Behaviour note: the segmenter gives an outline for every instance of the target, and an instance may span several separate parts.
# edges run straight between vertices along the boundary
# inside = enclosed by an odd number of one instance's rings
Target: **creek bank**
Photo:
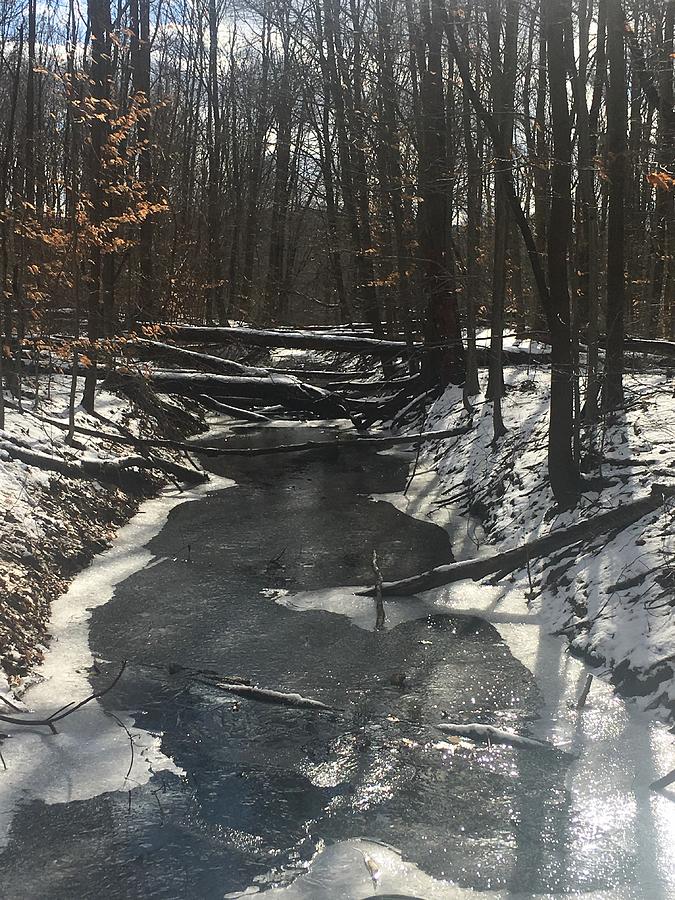
[[[0,451],[0,687],[4,677],[11,688],[17,688],[42,660],[49,641],[49,624],[52,602],[64,593],[73,577],[90,563],[95,556],[109,546],[118,529],[134,515],[142,501],[158,494],[169,480],[156,472],[133,472],[133,477],[102,483],[94,478],[75,478],[27,464]],[[117,449],[91,435],[116,430],[138,437],[188,437],[206,429],[195,406],[189,411],[176,403],[176,418],[164,423],[140,403],[104,389],[97,394],[98,419],[77,408],[76,425],[91,432],[70,445],[66,441],[67,406],[70,378],[54,376],[47,392],[40,399],[40,417],[10,409],[6,410],[6,434],[34,452],[75,467],[85,461],[91,468],[117,462],[125,452],[124,446]],[[170,465],[186,456],[164,447],[154,456]]]
[[[621,527],[621,514],[617,514],[617,527],[589,539],[580,540],[508,572],[496,572],[481,582],[499,588],[500,610],[512,597],[527,602],[529,611],[550,632],[566,636],[570,651],[607,670],[617,689],[666,721],[675,722],[675,504],[669,496],[675,485],[675,413],[670,375],[662,372],[626,376],[627,407],[611,421],[602,421],[592,434],[600,457],[575,510],[562,511],[556,507],[546,475],[549,393],[547,368],[506,368],[505,377],[507,388],[503,411],[508,433],[494,447],[491,404],[475,402],[472,431],[463,437],[426,444],[416,463],[408,496],[409,511],[432,519],[468,515],[482,527],[472,529],[463,549],[453,548],[458,562],[507,551],[645,500],[646,506],[655,484],[664,485],[662,502],[627,527]],[[451,388],[431,406],[423,428],[437,430],[462,426],[468,419],[459,389]],[[428,483],[416,490],[416,481],[431,469],[437,473],[432,494]],[[453,587],[436,588],[452,602]],[[586,447],[591,434],[582,431],[582,441]]]

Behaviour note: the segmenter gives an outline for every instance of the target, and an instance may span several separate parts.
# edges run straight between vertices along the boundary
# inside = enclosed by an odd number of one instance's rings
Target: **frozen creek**
[[[372,605],[345,586],[370,582],[373,547],[388,580],[446,562],[462,538],[422,519],[413,499],[404,512],[389,502],[405,485],[409,456],[352,449],[319,454],[209,461],[215,475],[233,478],[187,498],[169,497],[147,505],[112,549],[80,577],[54,610],[54,646],[26,702],[40,712],[87,695],[93,660],[111,677],[125,658],[130,666],[114,692],[64,722],[60,734],[13,732],[2,748],[9,769],[0,773],[0,896],[9,900],[115,898],[223,898],[265,893],[288,898],[434,898],[585,895],[601,898],[675,898],[675,795],[651,795],[647,785],[674,764],[672,736],[620,701],[597,679],[584,712],[571,709],[586,672],[512,600],[503,603],[499,589],[459,585],[424,598],[388,602],[386,628],[375,632]],[[295,710],[240,700],[174,670],[175,664],[247,677],[266,687],[295,691],[339,708],[335,713]],[[553,741],[560,752],[449,743],[433,726],[444,719],[457,722],[478,721]],[[303,429],[271,429],[254,442],[307,439]]]

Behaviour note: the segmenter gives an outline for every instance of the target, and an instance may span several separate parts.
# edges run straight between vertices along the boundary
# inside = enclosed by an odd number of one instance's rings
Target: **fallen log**
[[[201,394],[198,399],[205,406],[213,411],[229,416],[249,421],[264,423],[270,422],[270,417],[251,410],[244,409],[240,407],[222,403],[207,395]]]
[[[234,343],[272,348],[319,350],[376,356],[407,357],[411,354],[418,354],[428,349],[430,345],[378,338],[371,336],[353,335],[323,331],[260,329],[239,327],[171,326],[170,334],[173,340],[194,343],[229,344]],[[516,348],[508,348],[503,351],[504,360],[511,363],[526,362],[532,360],[550,360],[550,353]],[[489,365],[489,349],[478,347],[480,365]]]
[[[675,496],[675,485],[653,485],[649,496],[569,527],[555,531],[505,552],[437,567],[415,576],[393,582],[385,582],[381,588],[384,596],[408,596],[465,579],[479,580],[497,572],[507,573],[527,565],[528,561],[540,557],[579,541],[591,539],[606,532],[627,527],[662,505],[664,496]],[[374,596],[373,588],[357,592],[361,596]]]
[[[248,684],[226,682],[215,679],[211,680],[192,678],[197,682],[235,695],[243,698],[260,702],[297,708],[325,711],[333,711],[337,708],[326,705],[319,701],[305,697],[297,693],[290,693],[261,688]]]
[[[288,376],[243,377],[197,373],[162,372],[153,374],[148,381],[157,393],[175,394],[197,398],[205,394],[223,402],[237,398],[253,399],[269,405],[280,404],[288,408],[310,412],[329,418],[351,417],[342,400],[334,394],[316,386],[307,384]]]
[[[504,744],[517,748],[532,749],[553,749],[553,745],[548,742],[522,736],[510,731],[503,730],[489,725],[475,723],[463,724],[441,723],[434,726],[443,733],[458,737],[464,737],[477,742],[487,743]]]
[[[346,438],[339,438],[334,441],[309,441],[293,444],[287,444],[257,447],[221,447],[203,446],[195,443],[187,445],[195,452],[200,454],[218,456],[222,455],[229,456],[269,455],[314,450],[321,450],[360,447],[390,447],[402,445],[411,445],[458,436],[468,433],[473,428],[470,423],[464,426],[452,429],[405,435],[365,436]]]
[[[123,346],[123,352],[127,358],[137,356],[142,359],[151,361],[162,360],[173,363],[184,368],[195,368],[216,374],[233,375],[248,377],[268,377],[268,369],[244,365],[235,361],[209,354],[186,349],[171,344],[141,339],[127,340]]]
[[[121,473],[127,472],[131,469],[157,471],[187,483],[202,483],[208,480],[206,473],[165,460],[159,460],[153,457],[127,456],[109,460],[85,458],[78,460],[69,460],[33,449],[19,443],[11,436],[0,437],[0,453],[4,453],[10,458],[41,469],[54,472],[64,476],[78,479],[91,478],[107,483],[119,483]],[[119,442],[128,443],[129,439],[120,438]],[[94,436],[101,437],[99,433],[94,432]]]
[[[362,393],[370,393],[393,388],[405,385],[413,384],[421,379],[419,374],[410,376],[396,377],[389,379],[380,379],[369,381],[349,381],[349,380],[330,382],[327,385],[327,389],[335,391],[339,390],[352,391]]]
[[[76,433],[117,444],[151,448],[164,448],[208,456],[230,455],[235,456],[260,455],[363,446],[387,447],[410,444],[420,444],[426,442],[464,435],[472,429],[472,423],[451,429],[397,435],[375,435],[339,438],[333,441],[309,441],[293,444],[286,444],[257,447],[237,447],[201,445],[197,442],[188,442],[169,439],[140,438],[129,434],[118,434],[77,426],[74,429]],[[65,431],[69,428],[68,424],[29,411],[29,414],[45,424]],[[166,461],[166,465],[176,466],[176,477],[181,473],[196,471]]]
[[[411,349],[420,350],[424,348],[419,343],[411,348],[404,342],[357,336],[321,332],[263,329],[244,327],[171,326],[170,333],[172,340],[194,343],[228,344],[233,343],[274,348],[327,350],[352,353],[374,355],[388,354],[395,355],[407,355]]]
[[[643,353],[671,359],[675,359],[675,342],[657,339],[625,338],[624,343],[625,350],[639,353]],[[604,340],[600,343],[604,344]]]

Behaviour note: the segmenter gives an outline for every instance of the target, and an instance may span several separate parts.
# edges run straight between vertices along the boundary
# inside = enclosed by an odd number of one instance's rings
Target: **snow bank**
[[[482,402],[476,407],[474,432],[457,440],[426,446],[418,465],[419,470],[437,470],[435,508],[444,510],[451,520],[469,510],[481,517],[483,533],[474,531],[472,544],[455,547],[457,559],[478,556],[482,550],[501,551],[648,495],[653,483],[675,484],[675,410],[671,380],[664,374],[643,374],[626,377],[627,410],[617,421],[598,429],[597,443],[606,461],[599,472],[612,483],[601,491],[585,491],[576,510],[557,512],[546,477],[546,450],[548,430],[548,373],[537,370],[510,369],[506,371],[507,393],[504,403],[504,417],[508,432],[495,449],[492,445],[491,405]],[[537,596],[531,606],[550,631],[565,630],[574,648],[609,666],[625,691],[638,695],[641,707],[657,708],[663,717],[675,714],[675,617],[671,614],[675,603],[675,504],[666,500],[660,509],[619,533],[607,534],[587,545],[560,552],[551,559],[533,561],[530,573]],[[425,427],[448,428],[466,420],[457,389],[450,389],[431,407]],[[531,588],[525,570],[510,576],[509,589],[522,597]],[[412,479],[411,502],[427,492]]]

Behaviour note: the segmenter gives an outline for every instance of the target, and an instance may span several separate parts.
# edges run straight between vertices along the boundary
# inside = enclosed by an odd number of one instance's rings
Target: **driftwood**
[[[122,677],[126,667],[126,660],[114,679],[108,686],[101,690],[93,693],[77,703],[69,703],[61,707],[45,718],[37,719],[0,714],[0,721],[26,727],[44,726],[49,728],[53,734],[57,733],[55,723],[63,720],[93,700],[101,698],[113,689]]]
[[[529,749],[552,749],[553,745],[547,742],[522,736],[512,732],[500,729],[489,725],[475,723],[463,724],[441,723],[434,726],[445,734],[460,737],[464,737],[477,742],[487,743],[504,744],[518,748]]]
[[[497,572],[506,573],[526,565],[528,560],[548,555],[553,551],[583,540],[588,540],[606,532],[633,524],[645,515],[659,508],[663,502],[663,496],[675,496],[675,485],[653,485],[649,496],[624,505],[619,508],[563,529],[556,530],[545,536],[504,552],[483,557],[437,567],[421,574],[397,581],[384,583],[382,589],[383,595],[408,596],[468,578],[476,580]],[[360,596],[374,596],[374,589],[359,591]]]

